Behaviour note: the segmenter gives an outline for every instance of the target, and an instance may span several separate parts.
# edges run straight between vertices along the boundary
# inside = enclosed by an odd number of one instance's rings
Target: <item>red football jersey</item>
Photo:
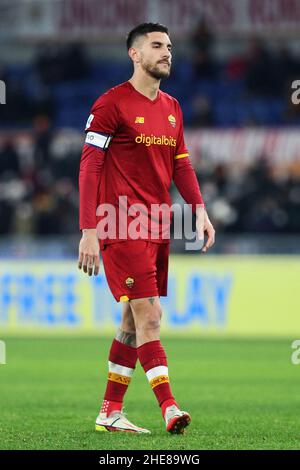
[[[165,204],[170,208],[171,202],[169,191],[172,181],[175,163],[186,159],[188,151],[184,141],[182,112],[178,100],[159,90],[155,100],[151,100],[136,90],[128,81],[111,89],[97,99],[92,108],[86,127],[86,143],[100,149],[105,155],[98,192],[98,222],[105,217],[103,209],[100,216],[99,208],[106,204],[112,205],[116,212],[116,231],[113,236],[109,235],[106,244],[128,238],[128,232],[124,226],[125,219],[119,216],[121,212],[126,213],[126,228],[139,215],[144,216],[140,219],[141,225],[140,238],[148,239],[159,242],[169,242],[165,237],[170,225],[170,217],[167,224],[162,223],[162,216],[153,211],[153,205]],[[191,203],[203,203],[198,184],[190,163],[186,164],[178,167],[177,181],[182,180],[185,187],[190,186],[194,191],[188,197]],[[188,178],[185,182],[184,175]],[[133,206],[129,212],[129,206]],[[100,238],[106,238],[101,234]]]
[[[86,125],[86,139],[81,158],[79,175],[80,211],[80,229],[97,227],[98,236],[102,245],[121,240],[142,238],[160,243],[169,241],[169,234],[171,214],[170,210],[171,200],[169,192],[172,179],[186,202],[191,205],[194,213],[198,204],[203,205],[201,191],[184,142],[183,131],[182,112],[176,99],[161,91],[153,101],[137,91],[129,81],[113,88],[96,100]]]

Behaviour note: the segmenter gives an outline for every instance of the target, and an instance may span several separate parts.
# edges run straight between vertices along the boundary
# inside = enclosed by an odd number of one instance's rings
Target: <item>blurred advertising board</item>
[[[169,27],[173,37],[188,38],[198,19],[204,17],[216,33],[245,35],[258,33],[290,36],[298,33],[300,22],[300,5],[298,0],[143,0],[83,0],[1,0],[0,7],[0,37],[7,38],[39,40],[44,39],[55,39],[76,40],[80,39],[123,40],[126,33],[133,27],[140,23],[150,21],[163,23]]]
[[[170,261],[168,298],[162,298],[163,312],[163,334],[171,333],[200,335],[255,336],[293,336],[300,331],[300,298],[299,294],[300,258],[284,256],[207,256],[192,254],[194,255],[172,255]],[[90,278],[77,269],[77,261],[30,261],[0,260],[0,339],[7,335],[69,334],[88,335],[112,334],[116,329],[120,320],[121,304],[116,303],[109,290],[102,270],[99,276]]]

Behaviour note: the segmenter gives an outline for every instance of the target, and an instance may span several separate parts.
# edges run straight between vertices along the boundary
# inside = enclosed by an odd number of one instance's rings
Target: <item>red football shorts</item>
[[[167,296],[168,269],[169,251],[170,243],[156,243],[144,240],[130,240],[105,245],[101,251],[104,268],[108,284],[113,295],[117,301],[126,301],[139,298],[159,296]]]

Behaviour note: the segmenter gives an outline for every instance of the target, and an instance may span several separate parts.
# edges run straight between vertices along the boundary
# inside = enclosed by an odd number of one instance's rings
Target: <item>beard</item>
[[[159,64],[154,65],[148,62],[143,61],[142,60],[141,65],[144,71],[150,76],[158,80],[160,80],[164,78],[168,78],[170,74],[170,67],[164,69],[160,68]]]

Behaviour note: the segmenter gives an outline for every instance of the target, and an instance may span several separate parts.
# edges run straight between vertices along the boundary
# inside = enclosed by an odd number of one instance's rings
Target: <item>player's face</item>
[[[146,73],[154,78],[159,79],[166,78],[170,76],[172,54],[171,53],[172,45],[169,36],[165,33],[157,32],[153,32],[146,35],[139,52],[140,60],[140,64],[142,68]]]

